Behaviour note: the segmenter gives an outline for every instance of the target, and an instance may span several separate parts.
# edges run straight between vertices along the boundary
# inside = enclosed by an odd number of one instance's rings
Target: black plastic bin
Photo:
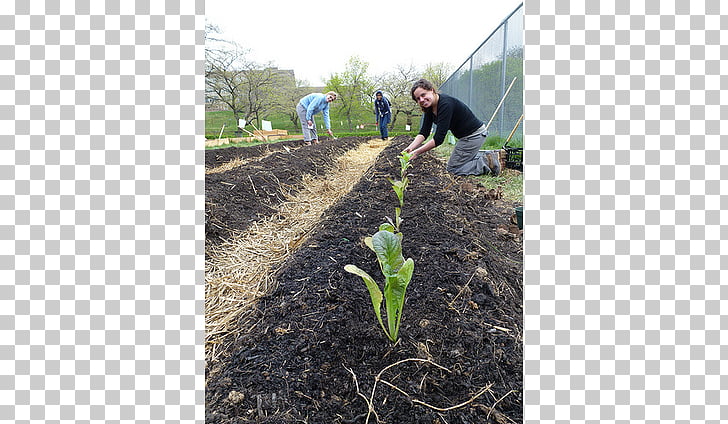
[[[523,148],[503,147],[506,152],[505,164],[507,168],[511,169],[515,169],[522,172],[523,170]]]

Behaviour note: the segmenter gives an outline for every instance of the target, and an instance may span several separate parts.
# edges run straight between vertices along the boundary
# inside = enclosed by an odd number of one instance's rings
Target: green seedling
[[[389,177],[388,179],[399,201],[399,207],[395,209],[395,219],[393,222],[388,216],[387,219],[395,228],[395,232],[399,232],[400,226],[402,221],[401,216],[401,209],[404,205],[404,194],[409,182],[406,172],[412,165],[410,162],[411,157],[411,153],[405,152],[401,152],[398,158],[401,166],[400,171],[400,180],[395,180]]]
[[[366,243],[375,253],[382,272],[385,278],[384,291],[381,291],[376,281],[367,273],[356,266],[350,264],[343,267],[346,271],[361,277],[368,288],[376,317],[387,337],[393,342],[397,342],[405,296],[406,289],[412,277],[415,262],[409,257],[406,261],[402,254],[402,235],[393,233],[389,228],[379,230],[373,237],[367,239]],[[381,313],[381,306],[383,299],[385,303],[388,324],[385,328]],[[389,225],[384,223],[380,228]]]
[[[408,185],[409,180],[406,174],[407,169],[413,165],[410,162],[411,157],[411,153],[405,152],[401,152],[398,158],[400,162],[401,167],[400,172],[400,180],[395,180],[391,178],[388,179],[392,185],[392,187],[396,194],[400,205],[400,209],[404,204],[404,193]]]
[[[404,179],[406,172],[406,170],[412,166],[410,162],[412,155],[411,153],[404,151],[400,153],[399,158],[398,156],[400,162],[401,168],[401,179]]]
[[[344,267],[346,271],[361,277],[368,289],[377,319],[388,338],[393,342],[397,342],[405,296],[406,289],[412,277],[415,262],[409,257],[406,261],[402,254],[402,242],[403,236],[400,230],[401,222],[401,208],[404,204],[404,193],[409,182],[406,173],[410,165],[411,154],[403,151],[399,157],[401,167],[400,172],[400,180],[389,179],[398,198],[400,207],[395,207],[395,218],[394,222],[387,216],[387,222],[380,225],[377,233],[364,239],[365,244],[375,253],[382,272],[385,278],[384,291],[380,290],[379,285],[369,274],[354,265],[349,264]],[[381,307],[383,300],[385,304],[387,317],[387,326],[384,325],[381,312]]]
[[[404,193],[408,184],[408,180],[406,176],[404,180],[396,180],[389,178],[391,184],[393,189],[396,194],[399,201],[400,209],[404,204]]]

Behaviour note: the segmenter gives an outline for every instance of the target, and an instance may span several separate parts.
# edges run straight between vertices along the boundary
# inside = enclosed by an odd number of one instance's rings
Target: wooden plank
[[[288,134],[287,130],[269,130],[271,131],[263,130],[255,130],[254,129],[253,134],[259,136],[283,136],[288,135]]]

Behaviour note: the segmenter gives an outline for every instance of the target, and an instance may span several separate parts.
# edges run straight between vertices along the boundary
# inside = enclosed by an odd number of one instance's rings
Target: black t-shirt
[[[463,102],[449,95],[440,93],[438,103],[438,112],[437,116],[433,115],[432,108],[425,109],[423,122],[419,133],[426,137],[430,134],[433,122],[437,127],[433,138],[437,146],[443,143],[446,134],[449,129],[455,137],[460,138],[471,134],[480,128],[483,124]]]

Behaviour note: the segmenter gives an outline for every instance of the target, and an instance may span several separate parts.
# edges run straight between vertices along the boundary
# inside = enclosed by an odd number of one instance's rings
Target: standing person
[[[375,94],[374,109],[375,117],[377,125],[383,140],[387,140],[388,136],[388,130],[387,126],[391,119],[391,109],[389,100],[384,96],[381,90],[378,90]]]
[[[472,111],[461,101],[444,93],[438,93],[433,84],[427,80],[421,78],[413,86],[411,90],[412,99],[420,106],[424,113],[420,131],[411,144],[404,150],[413,154],[412,159],[442,144],[449,129],[458,140],[447,164],[447,171],[457,175],[475,175],[492,174],[496,176],[500,174],[500,162],[496,151],[481,153],[480,150],[487,136],[487,131],[484,123],[474,115]],[[429,136],[433,123],[437,126],[433,139],[424,144],[421,143]]]
[[[329,103],[333,102],[339,96],[335,91],[330,91],[325,94],[317,93],[310,94],[302,98],[298,103],[296,109],[303,130],[304,144],[309,145],[312,143],[319,144],[314,115],[321,112],[324,120],[324,124],[329,135],[333,137],[333,133],[331,130],[329,115]]]

